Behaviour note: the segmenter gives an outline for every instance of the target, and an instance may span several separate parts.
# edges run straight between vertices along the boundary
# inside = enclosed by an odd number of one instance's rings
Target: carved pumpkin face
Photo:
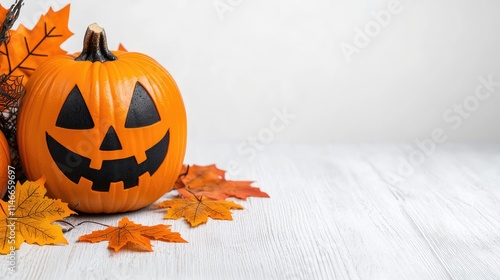
[[[78,184],[82,177],[92,182],[92,190],[102,192],[109,192],[111,182],[123,182],[124,190],[138,186],[139,177],[147,173],[154,175],[167,155],[170,135],[169,127],[158,125],[154,127],[153,125],[161,121],[159,113],[151,97],[141,84],[137,81],[125,119],[110,125],[103,123],[99,129],[99,135],[102,140],[99,146],[91,147],[94,151],[89,155],[82,155],[69,149],[70,143],[63,144],[54,138],[51,133],[57,134],[57,128],[52,132],[46,131],[46,141],[49,153],[61,172],[74,183]],[[76,85],[70,92],[63,104],[54,126],[64,129],[65,134],[73,130],[89,130],[94,129],[95,125],[89,109],[78,87]],[[158,134],[162,138],[150,137],[158,142],[143,140],[134,143],[125,139],[123,148],[117,129],[123,137],[124,136],[134,137],[132,133]],[[97,169],[91,167],[92,158],[96,158],[97,153],[109,154],[109,151],[117,151],[113,157],[101,160],[101,167]],[[140,164],[134,154],[143,154],[147,156]],[[119,152],[127,149],[131,150],[131,143],[137,149],[127,153]],[[153,126],[149,129],[155,129],[158,133],[147,132],[148,126]],[[125,129],[118,129],[121,125]],[[64,139],[64,135],[59,138]],[[122,153],[125,157],[120,157]]]
[[[46,187],[51,196],[62,199],[77,211],[96,213],[124,212],[141,208],[153,202],[171,189],[179,173],[184,156],[186,140],[186,116],[181,96],[174,81],[167,71],[151,58],[139,53],[113,52],[114,60],[104,58],[104,62],[92,59],[75,60],[75,56],[65,56],[53,58],[38,68],[29,80],[21,106],[18,125],[18,145],[23,166],[29,179],[34,180],[46,176]]]

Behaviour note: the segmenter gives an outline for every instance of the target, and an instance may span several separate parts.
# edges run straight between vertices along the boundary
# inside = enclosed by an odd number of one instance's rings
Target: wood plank
[[[133,221],[148,225],[161,223],[170,224],[188,240],[188,244],[153,242],[154,253],[141,253],[126,251],[115,253],[107,249],[107,243],[88,244],[75,242],[79,236],[103,227],[92,224],[85,224],[67,233],[68,246],[40,246],[24,244],[18,252],[18,273],[8,275],[10,279],[133,279],[163,279],[167,278],[186,279],[498,279],[500,258],[499,187],[500,173],[491,167],[500,164],[500,149],[487,150],[462,146],[439,151],[402,183],[396,184],[387,180],[387,174],[397,169],[399,158],[409,151],[408,147],[388,145],[268,145],[252,161],[238,154],[234,143],[196,143],[189,148],[186,162],[204,164],[216,162],[225,168],[230,160],[237,160],[242,168],[240,173],[231,175],[233,179],[255,179],[257,185],[270,194],[271,199],[252,198],[240,202],[246,210],[234,211],[234,221],[212,221],[197,228],[190,228],[183,220],[171,221],[162,219],[164,210],[146,209],[125,214]],[[91,220],[115,225],[124,215],[82,215],[70,218],[72,222]]]
[[[408,217],[415,225],[416,230],[420,232],[451,278],[456,279],[500,279],[500,189],[498,184],[500,177],[497,167],[500,163],[500,146],[472,146],[451,144],[440,147],[431,156],[427,157],[424,163],[417,167],[414,174],[391,187],[401,195],[401,204]],[[408,158],[413,149],[407,147],[399,152],[394,152],[383,160],[373,160],[373,166],[385,166],[389,162],[393,162],[393,156]]]

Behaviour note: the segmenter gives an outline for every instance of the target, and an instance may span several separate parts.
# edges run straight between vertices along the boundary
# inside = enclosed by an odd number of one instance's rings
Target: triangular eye
[[[56,122],[56,126],[58,127],[70,129],[90,129],[94,127],[94,123],[88,108],[77,85],[72,89],[64,103],[59,114]]]
[[[131,100],[131,104],[127,114],[125,126],[127,128],[136,128],[141,127],[148,126],[160,121],[160,117],[156,107],[151,97],[144,87],[139,83],[137,82],[135,86],[133,95]]]

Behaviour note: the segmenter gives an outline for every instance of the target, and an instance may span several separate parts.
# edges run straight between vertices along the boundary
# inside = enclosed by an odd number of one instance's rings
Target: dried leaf
[[[119,43],[118,50],[121,51],[125,51],[126,53],[127,50],[122,43]]]
[[[199,197],[204,196],[216,200],[224,200],[229,197],[234,197],[245,200],[249,197],[270,197],[267,193],[261,191],[259,188],[251,186],[254,181],[233,181],[225,179],[225,171],[219,169],[214,165],[203,166],[193,165],[188,168],[184,168],[175,185],[180,195],[187,198],[193,194]]]
[[[51,56],[63,54],[67,52],[61,49],[61,44],[74,34],[68,29],[68,24],[70,4],[58,11],[53,11],[51,7],[47,13],[43,15],[32,30],[27,29],[24,25],[19,25],[18,29],[9,31],[9,40],[5,41],[0,47],[0,73],[4,73],[8,76],[12,75],[17,76],[24,75],[24,82],[27,82],[32,73],[37,67]]]
[[[194,227],[207,222],[209,217],[213,219],[228,220],[232,220],[231,209],[244,209],[241,205],[228,201],[222,201],[208,200],[201,197],[199,198],[192,195],[189,197],[181,199],[176,199],[164,201],[154,205],[164,208],[170,208],[164,217],[166,219],[172,219],[176,220],[182,217]]]
[[[46,179],[42,178],[34,182],[28,181],[21,185],[18,181],[15,192],[9,194],[9,202],[0,201],[1,210],[0,213],[0,254],[8,254],[11,250],[11,246],[18,250],[23,242],[30,244],[46,245],[51,244],[68,244],[64,236],[60,226],[52,223],[75,213],[69,209],[67,204],[58,199],[56,200],[45,197],[46,191],[44,184]]]
[[[179,189],[184,188],[186,187],[182,180],[184,176],[186,176],[188,172],[188,165],[183,165],[179,175],[175,183],[174,184],[174,189]]]
[[[252,186],[253,181],[226,181],[215,184],[207,184],[199,186],[193,187],[189,187],[177,190],[182,197],[188,197],[192,194],[195,194],[197,196],[205,196],[211,199],[218,200],[224,200],[229,197],[233,197],[245,200],[250,196],[255,197],[261,197],[270,198],[265,192],[260,191],[260,189]]]
[[[168,242],[176,242],[187,243],[187,241],[182,238],[179,233],[171,232],[170,225],[165,225],[161,224],[153,226],[144,226],[140,224],[135,224],[126,217],[125,217],[119,222],[118,227],[109,227],[103,230],[94,231],[90,234],[81,236],[78,240],[84,242],[89,242],[94,243],[109,240],[108,248],[112,249],[116,252],[123,248],[128,244],[131,247],[136,246],[137,249],[148,251],[153,251],[150,240],[158,240]]]
[[[189,166],[188,172],[182,179],[183,183],[187,186],[193,187],[202,185],[208,183],[217,183],[225,179],[225,171],[217,168],[215,164],[204,166],[195,165]]]

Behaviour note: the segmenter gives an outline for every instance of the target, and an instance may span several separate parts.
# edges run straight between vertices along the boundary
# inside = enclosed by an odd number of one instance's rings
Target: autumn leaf
[[[175,187],[181,196],[186,197],[192,196],[192,193],[198,197],[204,196],[216,200],[224,200],[229,197],[234,197],[245,200],[249,197],[270,197],[267,193],[261,191],[259,188],[251,186],[254,181],[233,181],[225,179],[225,171],[217,168],[215,165],[202,166],[194,165],[188,168],[184,167],[175,185]]]
[[[122,43],[119,43],[118,50],[121,51],[127,51],[127,50]]]
[[[179,194],[183,197],[189,197],[193,193],[198,196],[205,196],[211,199],[218,200],[224,200],[229,197],[233,197],[245,200],[250,196],[257,197],[270,197],[264,192],[260,191],[260,189],[252,186],[253,181],[224,181],[214,184],[207,183],[207,184],[196,186],[190,186],[186,188],[178,189]]]
[[[188,186],[192,187],[202,185],[208,183],[217,183],[225,179],[225,171],[217,168],[215,164],[210,165],[206,166],[193,165],[188,167],[187,173],[182,179],[183,183]]]
[[[184,164],[176,181],[173,188],[175,189],[179,189],[184,188],[186,187],[182,180],[184,176],[186,176],[188,172],[188,165],[186,165]]]
[[[176,220],[182,217],[194,227],[207,222],[209,217],[213,219],[226,220],[232,220],[231,209],[244,209],[241,205],[228,201],[220,201],[204,199],[204,197],[199,197],[192,195],[186,198],[169,200],[156,204],[156,206],[169,209],[164,217],[166,219],[172,219]]]
[[[94,243],[109,240],[108,248],[112,249],[116,252],[128,245],[133,248],[134,244],[139,250],[153,251],[150,240],[158,240],[168,242],[174,242],[187,243],[187,241],[182,238],[179,233],[171,232],[170,225],[165,225],[161,224],[153,226],[144,226],[140,224],[135,224],[126,217],[125,217],[119,222],[118,227],[111,226],[103,230],[94,231],[90,234],[81,236],[78,240],[84,242],[89,242]]]
[[[50,8],[47,14],[43,15],[32,30],[28,29],[22,24],[15,30],[9,30],[9,40],[5,41],[0,47],[0,73],[8,75],[19,76],[24,75],[24,82],[26,83],[34,70],[49,57],[67,53],[61,49],[61,44],[74,34],[68,29],[68,23],[70,8],[69,4],[59,11],[55,11]],[[5,14],[3,7],[0,13],[5,19]]]
[[[30,244],[46,245],[51,244],[69,244],[64,236],[60,226],[52,223],[75,213],[69,209],[67,203],[63,203],[60,199],[55,200],[45,197],[46,191],[44,184],[46,179],[42,178],[34,182],[28,181],[21,185],[18,181],[15,192],[9,194],[9,202],[0,200],[0,205],[1,209],[0,214],[0,254],[9,254],[12,246],[18,250],[23,242]]]

